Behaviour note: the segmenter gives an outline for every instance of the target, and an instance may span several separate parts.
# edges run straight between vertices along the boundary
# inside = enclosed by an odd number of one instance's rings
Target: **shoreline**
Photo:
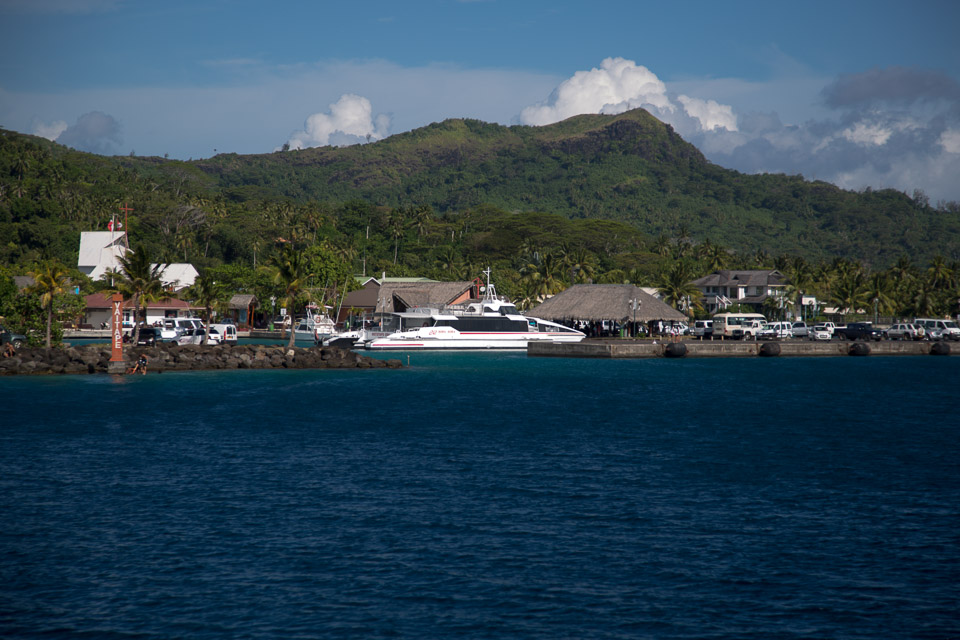
[[[684,340],[676,342],[665,341],[588,339],[577,343],[561,343],[531,342],[528,346],[527,355],[533,357],[616,358],[691,358],[714,357],[736,358],[749,357],[768,357],[881,356],[960,355],[960,345],[952,345],[946,342],[904,341],[885,341],[873,342],[833,340],[826,342],[818,342],[801,340],[789,341],[715,341]]]
[[[147,373],[158,373],[181,371],[248,369],[362,369],[403,368],[399,359],[386,360],[373,358],[347,350],[337,348],[297,347],[289,348],[284,345],[215,345],[211,346],[163,344],[154,346],[125,347],[123,351],[123,361],[112,363],[110,346],[98,343],[64,348],[21,348],[14,356],[0,359],[0,375],[122,374],[126,373],[142,354],[148,358]]]

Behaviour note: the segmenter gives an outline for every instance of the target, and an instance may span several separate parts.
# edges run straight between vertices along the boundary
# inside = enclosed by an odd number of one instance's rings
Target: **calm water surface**
[[[612,361],[529,359],[523,354],[474,354],[412,354],[410,369],[383,371],[242,371],[115,377],[0,378],[0,638],[960,638],[960,452],[957,403],[960,357]]]

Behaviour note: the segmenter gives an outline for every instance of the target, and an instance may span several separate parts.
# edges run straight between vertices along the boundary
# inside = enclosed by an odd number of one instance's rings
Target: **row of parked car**
[[[231,324],[213,324],[207,329],[200,318],[168,318],[163,321],[163,326],[145,326],[140,328],[137,345],[152,345],[163,342],[177,343],[181,345],[202,344],[206,333],[207,344],[215,345],[220,344],[237,344],[237,333],[236,326]]]
[[[941,319],[917,318],[911,323],[897,323],[885,329],[874,327],[871,322],[854,322],[840,327],[831,322],[809,325],[804,322],[792,322],[786,321],[757,323],[755,328],[745,329],[744,338],[771,339],[805,338],[817,341],[825,341],[834,339],[849,340],[947,340],[960,341],[960,326],[954,321]],[[698,337],[709,339],[713,337],[713,324],[711,320],[697,320],[694,325],[693,334]]]
[[[913,323],[896,323],[887,328],[876,327],[870,322],[854,322],[841,327],[829,322],[808,326],[803,322],[772,322],[764,324],[758,335],[759,339],[778,339],[798,337],[805,337],[811,340],[831,340],[835,338],[843,340],[872,340],[877,341],[885,339],[896,340],[947,340],[960,341],[960,326],[951,320],[917,318]]]

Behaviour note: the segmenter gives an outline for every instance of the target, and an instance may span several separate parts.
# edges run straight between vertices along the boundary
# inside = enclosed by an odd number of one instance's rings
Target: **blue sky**
[[[579,113],[614,113],[641,105],[668,123],[718,164],[743,171],[798,173],[853,189],[893,187],[911,193],[919,187],[935,201],[960,199],[960,2],[937,1],[681,2],[522,0],[349,2],[186,0],[0,0],[0,127],[41,135],[90,152],[200,158],[219,152],[262,153],[281,148],[371,141],[447,118],[470,117],[505,124],[543,125]]]

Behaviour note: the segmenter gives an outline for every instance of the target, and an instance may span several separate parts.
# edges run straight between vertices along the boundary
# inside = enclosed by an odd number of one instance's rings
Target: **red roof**
[[[182,300],[175,298],[167,298],[154,302],[148,302],[147,309],[172,310],[187,310],[200,309],[203,307],[195,307]],[[106,294],[102,293],[96,293],[85,296],[86,309],[111,309],[111,304],[110,297]],[[128,309],[132,308],[132,300],[125,300],[123,306]]]

